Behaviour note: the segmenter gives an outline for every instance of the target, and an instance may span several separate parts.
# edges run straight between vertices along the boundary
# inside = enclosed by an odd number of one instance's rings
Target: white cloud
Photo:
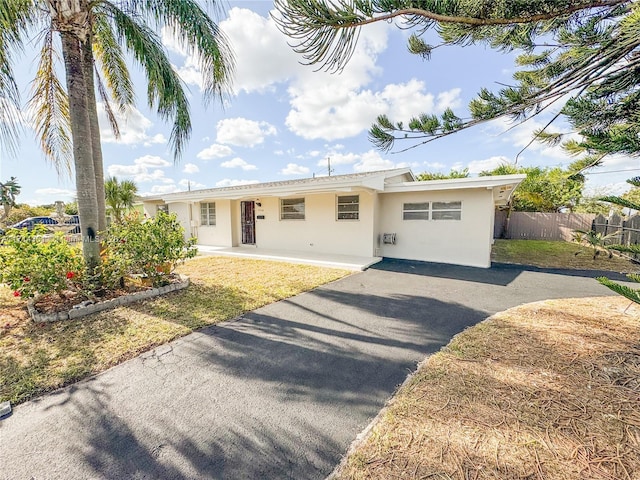
[[[225,144],[247,147],[252,147],[263,142],[265,137],[275,135],[277,132],[275,127],[267,122],[259,122],[238,117],[238,118],[225,119],[218,122],[217,127],[217,136],[216,141]]]
[[[149,193],[153,195],[156,194],[161,194],[172,193],[182,191],[174,184],[169,184],[165,185],[153,185]]]
[[[387,114],[392,120],[407,121],[412,117],[424,113],[440,113],[447,108],[455,108],[461,104],[460,89],[456,88],[438,94],[437,101],[432,93],[427,92],[425,83],[415,79],[403,84],[389,84],[381,91],[362,90],[359,86],[355,87],[329,85],[319,86],[317,90],[308,90],[308,83],[299,88],[295,87],[290,88],[292,110],[288,114],[286,124],[293,132],[307,139],[321,139],[330,140],[351,137],[359,134],[370,127],[379,114]]]
[[[196,155],[198,159],[208,160],[216,158],[223,158],[232,154],[233,154],[233,150],[229,147],[225,145],[215,144],[215,143],[201,151]]]
[[[240,168],[245,171],[256,170],[257,168],[255,165],[249,164],[241,158],[237,157],[231,160],[221,163],[220,166],[224,168]]]
[[[167,167],[172,165],[172,163],[160,157],[152,155],[145,155],[134,160],[134,164],[146,167]]]
[[[352,153],[347,153],[345,154],[333,152],[326,156],[317,162],[317,166],[327,167],[328,163],[327,156],[330,160],[331,164],[335,166],[340,165],[345,165],[352,164],[356,162],[360,159],[360,155]]]
[[[165,177],[165,172],[161,168],[171,167],[171,163],[157,156],[146,155],[135,159],[132,165],[113,164],[107,167],[107,171],[109,175],[119,177],[131,177],[133,181],[137,183],[158,182],[166,184],[175,182],[172,179]]]
[[[287,80],[305,69],[299,62],[299,57],[287,43],[287,37],[278,30],[270,17],[264,17],[250,10],[236,7],[229,11],[228,18],[220,23],[221,30],[226,34],[234,48],[234,53],[237,59],[234,83],[234,88],[238,91],[250,92],[267,90],[275,84]]]
[[[410,167],[415,168],[419,167],[419,162],[412,163],[402,162],[396,163],[390,160],[384,158],[376,151],[372,149],[364,153],[352,153],[354,152],[345,153],[331,152],[327,155],[330,159],[332,167],[348,165],[353,165],[353,171],[357,172],[361,172],[388,169]],[[325,157],[317,162],[317,166],[327,169],[327,158]]]
[[[467,166],[470,174],[477,174],[483,171],[487,171],[492,170],[502,165],[509,164],[512,162],[507,157],[503,156],[493,156],[483,160],[475,160],[470,162]],[[464,168],[459,164],[453,165],[457,170],[461,170]]]
[[[191,174],[196,173],[200,171],[199,167],[195,164],[191,163],[186,163],[183,170],[184,173]]]
[[[292,163],[288,163],[287,166],[280,171],[280,174],[285,175],[302,175],[310,173],[310,169],[306,167]]]
[[[244,185],[260,183],[259,182],[258,180],[245,180],[227,179],[223,179],[223,180],[216,182],[216,187],[224,187]]]
[[[207,186],[203,184],[189,179],[181,179],[178,183],[178,184],[186,189],[197,189],[204,188]]]
[[[359,156],[359,161],[354,166],[354,172],[361,172],[378,170],[395,168],[397,164],[387,159],[383,159],[379,154],[379,153],[373,150],[371,150]]]
[[[35,192],[38,195],[56,196],[65,197],[76,197],[76,191],[67,189],[53,188],[42,188],[40,189],[36,189]]]
[[[446,168],[446,165],[440,162],[423,162],[423,163],[427,168],[432,169],[437,171]]]
[[[98,102],[98,117],[100,129],[101,140],[106,143],[118,143],[128,145],[140,145],[149,146],[153,144],[157,144],[168,143],[163,134],[152,134],[147,132],[153,127],[153,123],[148,119],[139,111],[132,107],[123,113],[119,111],[117,107],[112,106],[112,110],[119,126],[120,138],[116,138],[112,131],[102,102]]]

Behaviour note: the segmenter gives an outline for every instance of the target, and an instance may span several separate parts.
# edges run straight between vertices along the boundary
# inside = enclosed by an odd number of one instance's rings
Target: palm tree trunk
[[[65,66],[66,80],[69,103],[74,161],[78,208],[83,245],[83,255],[90,275],[94,274],[96,268],[100,263],[100,250],[97,238],[98,227],[98,208],[91,136],[91,125],[88,111],[87,90],[82,59],[81,41],[72,33],[68,31],[61,31],[62,50]]]
[[[91,142],[94,168],[96,189],[98,216],[98,229],[101,233],[106,230],[106,206],[105,199],[103,159],[101,147],[100,131],[98,121],[97,109],[95,93],[94,76],[94,62],[92,50],[92,36],[90,33],[88,39],[84,44],[82,49],[84,70],[87,90],[87,103],[91,132]]]

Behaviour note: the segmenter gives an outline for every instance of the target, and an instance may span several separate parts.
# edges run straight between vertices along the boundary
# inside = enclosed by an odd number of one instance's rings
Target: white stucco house
[[[409,168],[198,190],[142,197],[145,214],[152,216],[160,209],[176,213],[188,236],[196,237],[199,245],[223,247],[257,248],[290,252],[398,258],[490,268],[490,255],[493,238],[494,213],[496,206],[506,204],[517,185],[524,179],[525,175],[511,175],[428,181],[418,181]]]

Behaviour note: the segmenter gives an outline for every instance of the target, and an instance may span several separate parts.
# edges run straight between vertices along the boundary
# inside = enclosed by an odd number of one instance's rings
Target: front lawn
[[[621,297],[598,298],[553,300],[524,305],[501,313],[456,336],[449,345],[420,365],[417,372],[399,391],[382,414],[380,421],[348,456],[336,478],[342,479],[383,479],[400,478],[464,480],[561,479],[640,479],[640,331],[638,327],[640,307],[633,305]]]
[[[613,271],[620,272],[630,272],[639,270],[640,266],[615,254],[610,260],[606,254],[599,254],[594,261],[593,256],[593,250],[575,243],[560,241],[526,240],[510,240],[496,239],[492,249],[492,262],[528,265],[546,268],[558,268]]]
[[[34,324],[28,317],[22,300],[14,298],[8,288],[0,286],[0,401],[9,400],[15,404],[103,370],[199,328],[234,318],[242,313],[314,288],[347,275],[348,271],[303,265],[220,257],[200,257],[186,263],[178,271],[191,277],[191,285],[185,290],[154,299],[94,315],[75,321],[67,321],[50,324]]]

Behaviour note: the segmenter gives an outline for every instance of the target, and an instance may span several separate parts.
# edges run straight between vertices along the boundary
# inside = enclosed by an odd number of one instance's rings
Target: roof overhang
[[[198,202],[204,200],[225,199],[234,200],[267,197],[280,197],[313,194],[361,191],[384,191],[388,185],[386,179],[394,177],[403,176],[414,179],[415,177],[409,168],[384,171],[367,176],[353,178],[347,175],[345,178],[319,177],[317,182],[297,183],[290,183],[282,182],[248,185],[226,188],[197,190],[141,197],[141,201],[150,203],[161,202],[169,203],[184,202]]]
[[[519,174],[515,175],[487,176],[479,177],[452,179],[408,182],[386,185],[384,193],[443,191],[449,190],[472,189],[485,189],[493,191],[493,197],[495,205],[506,205],[516,187],[526,178],[526,174]]]

